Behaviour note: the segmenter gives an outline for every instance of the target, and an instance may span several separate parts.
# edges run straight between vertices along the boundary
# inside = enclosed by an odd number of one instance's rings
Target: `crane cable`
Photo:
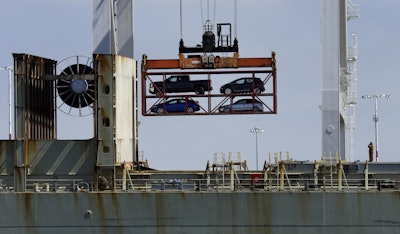
[[[204,18],[203,5],[203,0],[200,0],[201,17],[201,25],[204,26],[205,24]],[[214,0],[214,7],[213,14],[213,18],[212,22],[213,28],[215,28],[216,14],[216,2],[218,1]],[[207,0],[207,19],[209,22],[210,18],[210,4],[209,0]]]
[[[200,0],[200,4],[201,14],[201,25],[202,27],[204,23],[203,12],[203,7],[202,0]]]
[[[214,0],[214,8],[213,23],[215,29],[216,15],[216,2],[218,1]]]
[[[234,37],[237,38],[237,0],[234,0]],[[182,40],[183,38],[183,29],[182,10],[182,0],[180,0],[180,36]],[[200,0],[201,18],[201,23],[202,27],[204,23],[204,19],[203,14],[204,16],[203,9],[203,2],[204,1]],[[214,0],[214,6],[213,23],[213,27],[215,27],[216,11],[216,0]],[[207,0],[207,18],[209,21],[209,0]]]
[[[183,35],[182,22],[182,0],[180,0],[180,33],[181,41],[183,39]]]
[[[234,37],[236,40],[237,36],[237,0],[234,0]]]

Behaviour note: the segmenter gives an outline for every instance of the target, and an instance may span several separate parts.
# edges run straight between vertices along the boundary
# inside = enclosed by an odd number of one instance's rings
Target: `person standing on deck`
[[[368,146],[369,150],[369,162],[372,162],[373,160],[373,158],[374,146],[372,142],[370,142]]]

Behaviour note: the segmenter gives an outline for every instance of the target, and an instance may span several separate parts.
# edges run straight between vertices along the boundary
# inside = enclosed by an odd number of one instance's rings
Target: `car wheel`
[[[194,108],[190,106],[187,108],[187,112],[189,113],[193,113],[194,112]]]
[[[228,108],[224,108],[224,112],[229,112],[231,110]]]
[[[156,110],[158,111],[156,112],[160,114],[164,112],[164,111],[162,107],[160,107]]]
[[[257,95],[261,93],[261,92],[260,88],[257,88],[257,86],[254,90],[254,94],[258,94]]]
[[[197,86],[195,89],[195,93],[198,94],[204,94],[205,91],[203,87],[201,86]]]
[[[154,94],[158,97],[162,96],[162,93],[158,91]]]
[[[229,88],[226,88],[224,92],[226,95],[230,95],[232,92],[233,91]]]

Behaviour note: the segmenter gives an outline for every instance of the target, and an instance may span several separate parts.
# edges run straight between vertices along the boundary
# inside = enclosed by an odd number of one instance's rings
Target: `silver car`
[[[253,99],[241,99],[231,104],[233,105],[228,105],[220,106],[219,108],[219,112],[241,111],[254,111],[256,112],[265,110],[263,105],[260,101]]]

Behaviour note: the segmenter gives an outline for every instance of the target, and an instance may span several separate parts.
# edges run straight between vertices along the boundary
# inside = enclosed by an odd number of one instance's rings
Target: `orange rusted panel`
[[[238,58],[236,57],[217,57],[215,60],[215,68],[238,68]]]
[[[195,57],[185,58],[181,53],[178,59],[152,60],[147,60],[147,56],[144,55],[144,59],[145,69],[175,69],[179,68],[184,69],[203,69],[202,60],[201,56]],[[215,61],[214,68],[229,68],[252,67],[271,67],[275,70],[274,62],[275,64],[275,54],[273,51],[271,58],[238,58],[238,54],[236,54],[232,57],[222,58],[224,57],[215,57]]]
[[[180,68],[183,69],[201,69],[202,67],[202,62],[201,57],[183,58],[185,57],[180,56],[179,62],[180,64]]]
[[[239,58],[238,61],[238,67],[272,67],[273,61],[273,59],[271,58]]]
[[[146,68],[149,69],[173,69],[180,68],[178,59],[170,59],[166,60],[147,60],[146,63]]]

